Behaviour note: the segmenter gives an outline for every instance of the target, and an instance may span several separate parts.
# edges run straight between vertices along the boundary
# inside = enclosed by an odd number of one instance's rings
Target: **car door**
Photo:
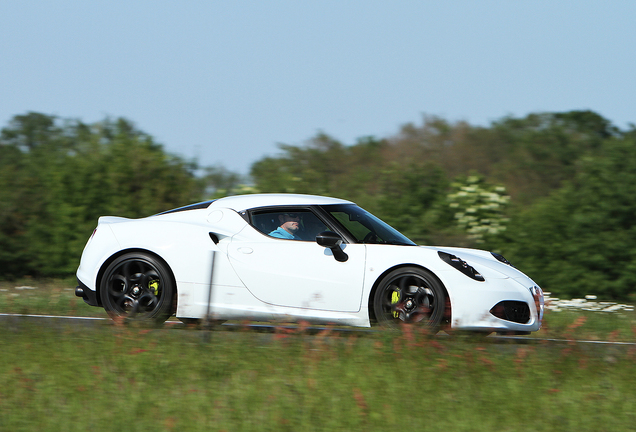
[[[319,232],[330,230],[328,226],[309,209],[294,209],[294,216],[298,215],[301,222],[301,229],[296,234],[296,239],[275,238],[267,234],[275,230],[280,211],[262,212],[254,217],[256,230],[247,228],[233,238],[228,251],[230,262],[245,285],[255,297],[266,303],[279,306],[334,311],[355,312],[360,310],[364,275],[366,248],[361,244],[344,244],[340,246],[348,256],[346,261],[340,262],[335,259],[331,250],[318,245],[315,240],[315,235]],[[272,221],[269,226],[262,221]]]

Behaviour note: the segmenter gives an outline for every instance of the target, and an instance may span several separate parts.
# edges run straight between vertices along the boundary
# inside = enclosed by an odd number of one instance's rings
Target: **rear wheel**
[[[133,320],[154,322],[160,324],[164,322],[172,315],[176,289],[171,273],[163,262],[154,256],[143,252],[125,254],[113,261],[107,268],[102,279],[100,287],[100,294],[103,306],[111,317],[123,317]]]
[[[395,327],[401,323],[418,323],[429,327],[433,330],[438,330],[445,313],[446,299],[445,292],[441,284],[433,274],[423,269],[415,267],[405,267],[390,272],[380,283],[375,293],[373,304],[375,316],[379,324],[389,327]]]

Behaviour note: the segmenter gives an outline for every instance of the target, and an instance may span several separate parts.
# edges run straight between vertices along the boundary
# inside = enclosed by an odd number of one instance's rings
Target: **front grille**
[[[502,301],[493,307],[490,311],[491,314],[498,318],[508,321],[524,324],[530,322],[530,310],[527,303],[519,301]]]

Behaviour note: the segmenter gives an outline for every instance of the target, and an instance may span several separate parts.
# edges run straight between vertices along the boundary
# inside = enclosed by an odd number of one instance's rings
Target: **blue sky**
[[[5,127],[13,116],[33,111],[90,122],[123,116],[164,145],[166,150],[205,165],[219,165],[246,174],[251,164],[262,157],[278,154],[277,143],[298,145],[322,131],[349,145],[364,136],[388,137],[396,134],[404,123],[421,124],[424,115],[436,115],[451,121],[463,120],[485,126],[507,115],[592,109],[622,128],[636,122],[636,1],[540,0],[408,1],[338,0],[305,1],[91,0],[0,0],[0,127]]]

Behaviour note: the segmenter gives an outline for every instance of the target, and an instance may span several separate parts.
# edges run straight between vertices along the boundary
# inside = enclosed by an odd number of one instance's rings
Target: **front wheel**
[[[441,284],[433,274],[423,269],[415,267],[405,267],[390,272],[380,283],[374,295],[373,306],[376,318],[379,324],[389,327],[395,327],[401,323],[420,323],[434,330],[439,328],[445,313],[446,299],[445,292]]]
[[[100,292],[103,307],[111,317],[124,317],[137,321],[149,321],[161,324],[169,318],[173,311],[176,289],[172,276],[166,265],[155,256],[145,253],[128,253],[118,258],[108,266],[101,281]]]

